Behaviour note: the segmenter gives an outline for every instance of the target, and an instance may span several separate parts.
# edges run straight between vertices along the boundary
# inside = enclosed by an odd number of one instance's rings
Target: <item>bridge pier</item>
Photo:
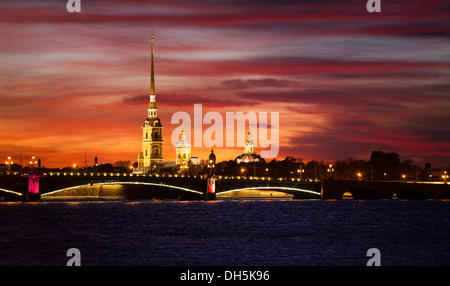
[[[215,183],[216,179],[214,174],[213,174],[209,176],[206,181],[206,185],[205,200],[207,201],[216,200],[216,195],[215,188],[216,190]]]
[[[206,192],[205,195],[205,200],[207,201],[211,201],[216,200],[216,195],[217,194],[213,193]]]
[[[28,192],[25,196],[25,197],[24,201],[27,202],[39,202],[41,198],[41,196],[38,192],[37,194],[35,193],[30,193]]]
[[[40,176],[35,173],[28,175],[28,188],[25,197],[25,201],[28,202],[36,202],[40,201],[41,196],[39,186],[40,186],[39,181]]]

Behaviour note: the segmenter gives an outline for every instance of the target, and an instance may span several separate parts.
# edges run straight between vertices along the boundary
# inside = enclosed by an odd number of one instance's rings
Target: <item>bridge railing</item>
[[[106,172],[43,172],[42,174],[45,176],[79,176],[102,177],[151,177],[186,178],[195,178],[199,179],[206,178],[206,175],[196,175],[174,174],[152,174],[130,173]],[[296,181],[321,182],[317,179],[315,180],[309,179],[294,178],[280,177],[276,178],[265,176],[242,176],[216,175],[216,179],[225,180],[229,179],[234,180],[265,180],[292,181]]]

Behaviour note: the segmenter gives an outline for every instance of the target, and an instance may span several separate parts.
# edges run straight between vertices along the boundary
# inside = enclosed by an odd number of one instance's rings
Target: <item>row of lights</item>
[[[11,156],[8,156],[5,163],[8,167],[8,171],[10,171],[10,168],[13,163]],[[38,162],[33,154],[29,163],[33,169]],[[334,172],[334,168],[332,164],[330,164],[326,171],[330,174]],[[449,177],[449,176],[445,170],[442,177],[446,183]],[[301,176],[305,170],[301,168],[302,169],[297,169],[297,173]],[[362,180],[362,173],[358,171],[357,176],[358,180]],[[120,173],[109,173],[110,176],[120,176]],[[63,174],[65,177],[68,173],[72,176],[75,174],[72,172],[69,173],[65,172]],[[234,179],[234,176],[225,176],[224,179],[228,179],[229,178]],[[245,173],[247,168],[241,168],[241,173]],[[124,173],[123,176],[133,176],[133,174]],[[402,179],[406,181],[406,175],[402,173]],[[260,179],[259,177],[254,177],[250,176],[249,179]],[[75,164],[72,165],[74,169],[78,166]],[[52,176],[54,173],[50,171],[49,175]],[[108,175],[108,173],[103,173],[104,177]],[[266,167],[265,171],[267,172],[270,170]],[[261,181],[262,180],[265,180],[265,177],[261,177]],[[176,173],[173,177],[179,177]],[[237,176],[237,179],[241,179],[241,176]],[[246,178],[246,176],[242,176],[242,180]],[[268,180],[271,180],[273,178],[267,177]],[[58,172],[54,174],[59,175],[61,174]],[[156,177],[159,177],[159,174],[155,174]],[[291,178],[292,181],[295,181],[295,178]],[[79,177],[81,173],[76,173]],[[90,173],[92,177],[95,173]],[[222,175],[218,177],[222,180]],[[88,173],[82,173],[86,176]],[[384,173],[384,177],[388,174]],[[283,178],[279,178],[279,180],[283,180]],[[130,169],[134,168],[131,165]],[[187,178],[191,177],[188,174]],[[167,176],[172,177],[170,174]],[[101,174],[97,173],[97,176]],[[150,176],[154,176],[151,173]],[[166,177],[163,174],[162,177]],[[181,177],[185,177],[182,174]],[[195,179],[198,176],[194,176]],[[138,176],[140,174],[135,174]],[[298,182],[300,178],[297,179]],[[207,166],[210,167],[210,165]],[[187,168],[187,166],[184,167]]]
[[[443,173],[442,177],[446,183],[449,176],[447,173],[447,171],[444,171],[444,175]],[[334,169],[332,164],[329,164],[329,169],[328,167],[327,172],[331,174],[333,171],[334,173]],[[361,180],[362,178],[362,174],[361,172],[357,172],[357,176],[358,180]],[[406,175],[404,174],[400,175],[402,176],[403,181],[406,181]],[[383,173],[383,174],[386,179],[387,174],[388,173]],[[433,175],[429,175],[431,179],[432,176]]]
[[[123,173],[84,173],[76,172],[78,173],[70,172],[53,172],[45,173],[44,171],[44,175],[48,175],[51,176],[55,175],[60,176],[60,175],[64,176],[68,176],[68,175],[72,176],[76,175],[77,176],[82,176],[80,175],[87,176],[88,174],[91,176],[122,176],[126,177],[127,176],[133,177],[132,176],[167,177],[180,177],[184,178],[185,177],[190,178],[192,175],[188,175],[180,174],[182,175],[174,174],[167,174],[169,175],[161,174],[163,175],[155,174],[151,174],[147,175],[143,174]],[[226,176],[218,175],[218,179],[240,179],[261,180],[274,180],[270,177],[238,176]],[[442,177],[446,182],[449,176],[445,170]],[[362,172],[357,173],[358,180],[362,180]],[[302,179],[298,178],[289,178],[293,181],[302,181]],[[403,174],[401,179],[405,180],[407,176]],[[284,178],[279,176],[278,180],[287,180]],[[193,178],[197,178],[197,177],[201,178],[201,176],[194,175]],[[309,179],[310,182],[319,180],[315,180]],[[241,169],[241,173],[245,171],[244,169]]]
[[[135,176],[137,177],[142,176],[153,177],[178,177],[185,178],[183,177],[192,178],[200,178],[203,176],[199,176],[193,175],[195,176],[180,174],[182,175],[174,174],[167,174],[169,175],[161,174],[163,175],[156,174],[152,174],[146,175],[142,174],[124,173],[86,173],[76,172],[78,173],[70,172],[47,172],[49,173],[44,172],[43,175],[56,176],[86,176],[90,175],[91,176],[121,176],[125,177],[127,176],[131,177]],[[275,180],[270,177],[238,176],[226,176],[218,175],[217,177],[220,179],[238,179],[261,180]],[[290,178],[291,181],[303,181],[299,178]],[[277,179],[280,181],[287,180],[286,178],[280,177]],[[310,183],[311,182],[315,180],[310,179]]]

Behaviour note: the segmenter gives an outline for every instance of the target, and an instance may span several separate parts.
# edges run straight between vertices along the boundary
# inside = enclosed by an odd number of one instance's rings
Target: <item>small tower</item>
[[[181,132],[181,138],[176,144],[176,165],[179,165],[182,170],[182,168],[186,168],[188,167],[188,163],[191,157],[191,146],[190,142],[186,140],[186,137],[184,129]]]
[[[162,131],[163,127],[160,120],[157,115],[157,110],[154,79],[153,38],[153,33],[152,31],[151,40],[151,67],[150,90],[150,97],[147,112],[147,117],[142,128],[143,133],[142,146],[142,152],[138,156],[138,172],[144,172],[152,168],[155,164],[163,161],[163,142]]]
[[[216,162],[216,157],[213,151],[213,149],[212,149],[208,159],[208,168],[215,168]]]
[[[244,153],[250,154],[254,154],[255,153],[254,148],[254,144],[251,138],[251,134],[249,130],[248,134],[247,139],[245,143]]]

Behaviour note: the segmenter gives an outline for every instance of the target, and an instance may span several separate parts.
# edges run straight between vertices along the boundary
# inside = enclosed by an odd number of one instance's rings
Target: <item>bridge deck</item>
[[[197,195],[205,195],[207,187],[207,180],[202,176],[166,175],[147,175],[127,173],[86,173],[64,172],[48,172],[41,175],[39,179],[39,188],[41,196],[53,194],[76,188],[86,188],[90,186],[120,185],[125,186],[129,189],[134,185],[134,191],[136,191],[136,185],[147,186],[147,192],[149,185],[153,189],[163,188],[161,190],[181,191],[194,193]],[[265,177],[220,176],[217,176],[216,184],[216,194],[234,191],[250,189],[255,189],[266,190],[271,189],[294,195],[294,197],[309,197],[320,198],[321,182],[315,182],[303,181],[299,179],[286,179],[280,178],[276,179]],[[0,176],[0,191],[23,196],[27,193],[28,184],[26,176],[9,175],[7,176]],[[87,193],[95,193],[95,191],[91,190]]]

